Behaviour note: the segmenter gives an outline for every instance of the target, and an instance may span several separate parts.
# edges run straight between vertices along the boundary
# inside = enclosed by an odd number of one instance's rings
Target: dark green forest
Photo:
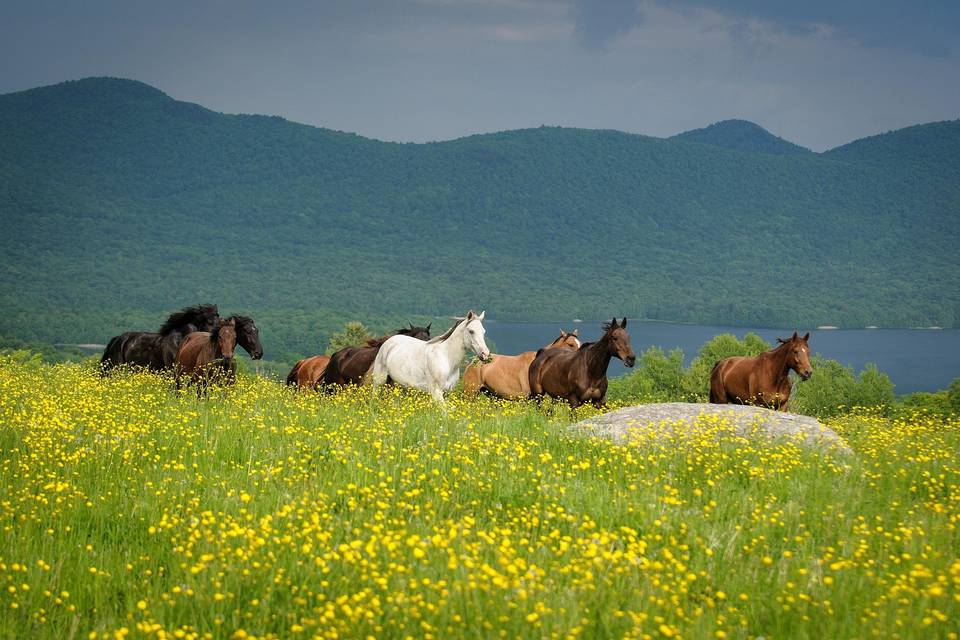
[[[153,87],[130,80],[91,78],[0,96],[0,337],[30,343],[101,343],[126,328],[154,328],[169,310],[206,300],[258,318],[269,358],[284,360],[297,353],[321,353],[331,332],[354,318],[379,331],[398,323],[483,309],[498,320],[630,317],[743,326],[960,326],[960,121],[925,124],[869,138],[818,154],[789,143],[748,122],[729,121],[666,140],[612,131],[541,127],[425,144],[388,143],[266,116],[226,115],[172,99]]]

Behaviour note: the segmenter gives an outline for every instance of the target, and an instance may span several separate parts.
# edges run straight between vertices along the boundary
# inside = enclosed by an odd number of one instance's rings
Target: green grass
[[[810,450],[790,441],[740,439],[715,422],[662,439],[637,438],[627,446],[571,436],[568,426],[575,417],[564,407],[453,398],[445,413],[420,394],[386,391],[372,402],[367,389],[329,396],[293,392],[272,381],[242,376],[238,387],[199,401],[190,393],[175,395],[168,380],[144,374],[100,378],[84,364],[52,365],[0,357],[0,637],[70,638],[121,634],[167,637],[447,637],[951,638],[960,618],[960,566],[957,524],[960,519],[960,421],[921,413],[894,420],[863,410],[830,420],[855,453]]]

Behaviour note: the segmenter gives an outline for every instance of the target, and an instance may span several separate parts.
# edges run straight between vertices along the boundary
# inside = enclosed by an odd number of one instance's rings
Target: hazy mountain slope
[[[297,349],[310,338],[309,313],[319,308],[358,318],[376,314],[439,314],[485,307],[493,318],[604,317],[613,313],[687,321],[796,326],[818,324],[955,325],[960,314],[960,265],[956,256],[960,184],[948,153],[960,156],[958,139],[933,127],[937,153],[925,154],[926,134],[891,155],[882,144],[871,163],[871,148],[783,155],[606,131],[547,128],[512,131],[429,144],[392,144],[262,116],[225,115],[173,100],[145,84],[122,80],[92,79],[0,96],[0,221],[9,232],[0,236],[0,303],[8,311],[0,333],[33,338],[103,340],[115,327],[109,319],[144,310],[160,310],[202,299],[275,316],[274,343]],[[910,160],[906,168],[895,162],[898,154]]]

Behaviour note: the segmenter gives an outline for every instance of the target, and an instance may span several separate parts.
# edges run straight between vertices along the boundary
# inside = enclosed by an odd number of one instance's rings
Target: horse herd
[[[464,370],[462,386],[466,394],[486,393],[507,399],[552,397],[567,402],[573,409],[585,403],[604,406],[608,382],[606,373],[611,358],[618,358],[628,367],[634,367],[636,358],[626,326],[627,318],[603,324],[603,335],[595,342],[580,343],[577,331],[561,331],[559,336],[541,349],[514,355],[491,354],[485,343],[484,314],[470,311],[441,335],[430,338],[430,327],[408,326],[392,334],[369,340],[363,345],[343,348],[329,356],[317,355],[297,361],[287,377],[287,384],[315,390],[330,390],[349,385],[371,384],[374,389],[388,382],[426,391],[442,406],[445,392],[454,388],[460,379],[460,367],[469,353],[476,357]],[[103,373],[123,363],[156,371],[172,370],[179,389],[187,379],[197,386],[198,395],[213,379],[232,384],[237,370],[233,352],[238,344],[255,360],[263,356],[257,324],[247,316],[220,318],[217,305],[191,306],[171,315],[158,332],[127,332],[110,340],[101,359]],[[785,410],[791,393],[790,370],[806,381],[812,373],[809,357],[809,333],[801,337],[796,331],[789,339],[778,339],[778,346],[757,356],[724,358],[716,363],[710,377],[710,402],[751,404]]]

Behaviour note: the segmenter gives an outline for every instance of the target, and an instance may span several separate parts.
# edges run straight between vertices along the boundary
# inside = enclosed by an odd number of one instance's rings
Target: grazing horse
[[[194,332],[184,338],[176,355],[175,364],[175,377],[177,389],[181,388],[183,376],[190,376],[192,382],[197,384],[198,397],[207,385],[215,379],[223,379],[227,382],[233,382],[233,360],[237,337],[235,319],[229,319],[218,324],[212,332]]]
[[[484,340],[485,329],[482,324],[486,312],[477,315],[471,310],[466,317],[460,319],[442,335],[425,342],[408,335],[396,335],[387,339],[379,349],[371,369],[374,390],[389,379],[398,384],[428,392],[439,405],[444,405],[444,392],[453,388],[459,379],[460,365],[468,350],[485,360],[490,356]]]
[[[302,388],[317,388],[331,360],[331,357],[324,355],[315,355],[298,361],[291,370],[286,379],[286,384],[291,386],[295,384]]]
[[[778,338],[779,346],[754,357],[729,357],[717,362],[712,371],[710,379],[710,402],[718,404],[750,404],[785,411],[791,393],[790,370],[795,371],[802,380],[808,380],[812,374],[808,347],[809,332],[800,338],[796,331],[788,340]]]
[[[162,371],[172,366],[181,341],[187,335],[196,331],[212,331],[219,320],[217,305],[204,304],[185,308],[169,316],[158,332],[131,331],[111,338],[101,358],[102,373],[106,373],[114,367],[124,364],[144,367],[153,371]]]
[[[312,384],[335,385],[344,386],[349,384],[361,385],[367,373],[370,369],[381,347],[391,336],[384,336],[379,338],[368,340],[365,346],[355,347],[347,347],[336,352],[329,358],[329,363],[321,373],[323,379],[318,383],[316,379]],[[422,341],[429,340],[432,322],[425,327],[416,327],[411,324],[407,327],[397,331],[392,335],[405,335]],[[306,386],[301,382],[301,386]]]
[[[619,325],[615,317],[612,322],[603,326],[604,334],[597,342],[583,344],[580,349],[573,351],[562,349],[541,349],[529,367],[529,384],[531,397],[541,397],[545,395],[567,401],[573,409],[588,401],[599,407],[604,405],[608,382],[606,373],[610,360],[614,356],[622,360],[627,367],[634,367],[635,357],[629,335],[625,330],[626,318]]]
[[[475,363],[468,366],[463,375],[463,389],[465,393],[474,395],[483,390],[501,398],[510,399],[528,398],[530,394],[529,377],[529,366],[538,354],[532,350],[516,355],[505,355],[491,354],[492,361],[485,363]],[[561,329],[559,337],[545,347],[545,349],[562,348],[576,351],[582,346],[577,336],[577,329],[569,333]]]

